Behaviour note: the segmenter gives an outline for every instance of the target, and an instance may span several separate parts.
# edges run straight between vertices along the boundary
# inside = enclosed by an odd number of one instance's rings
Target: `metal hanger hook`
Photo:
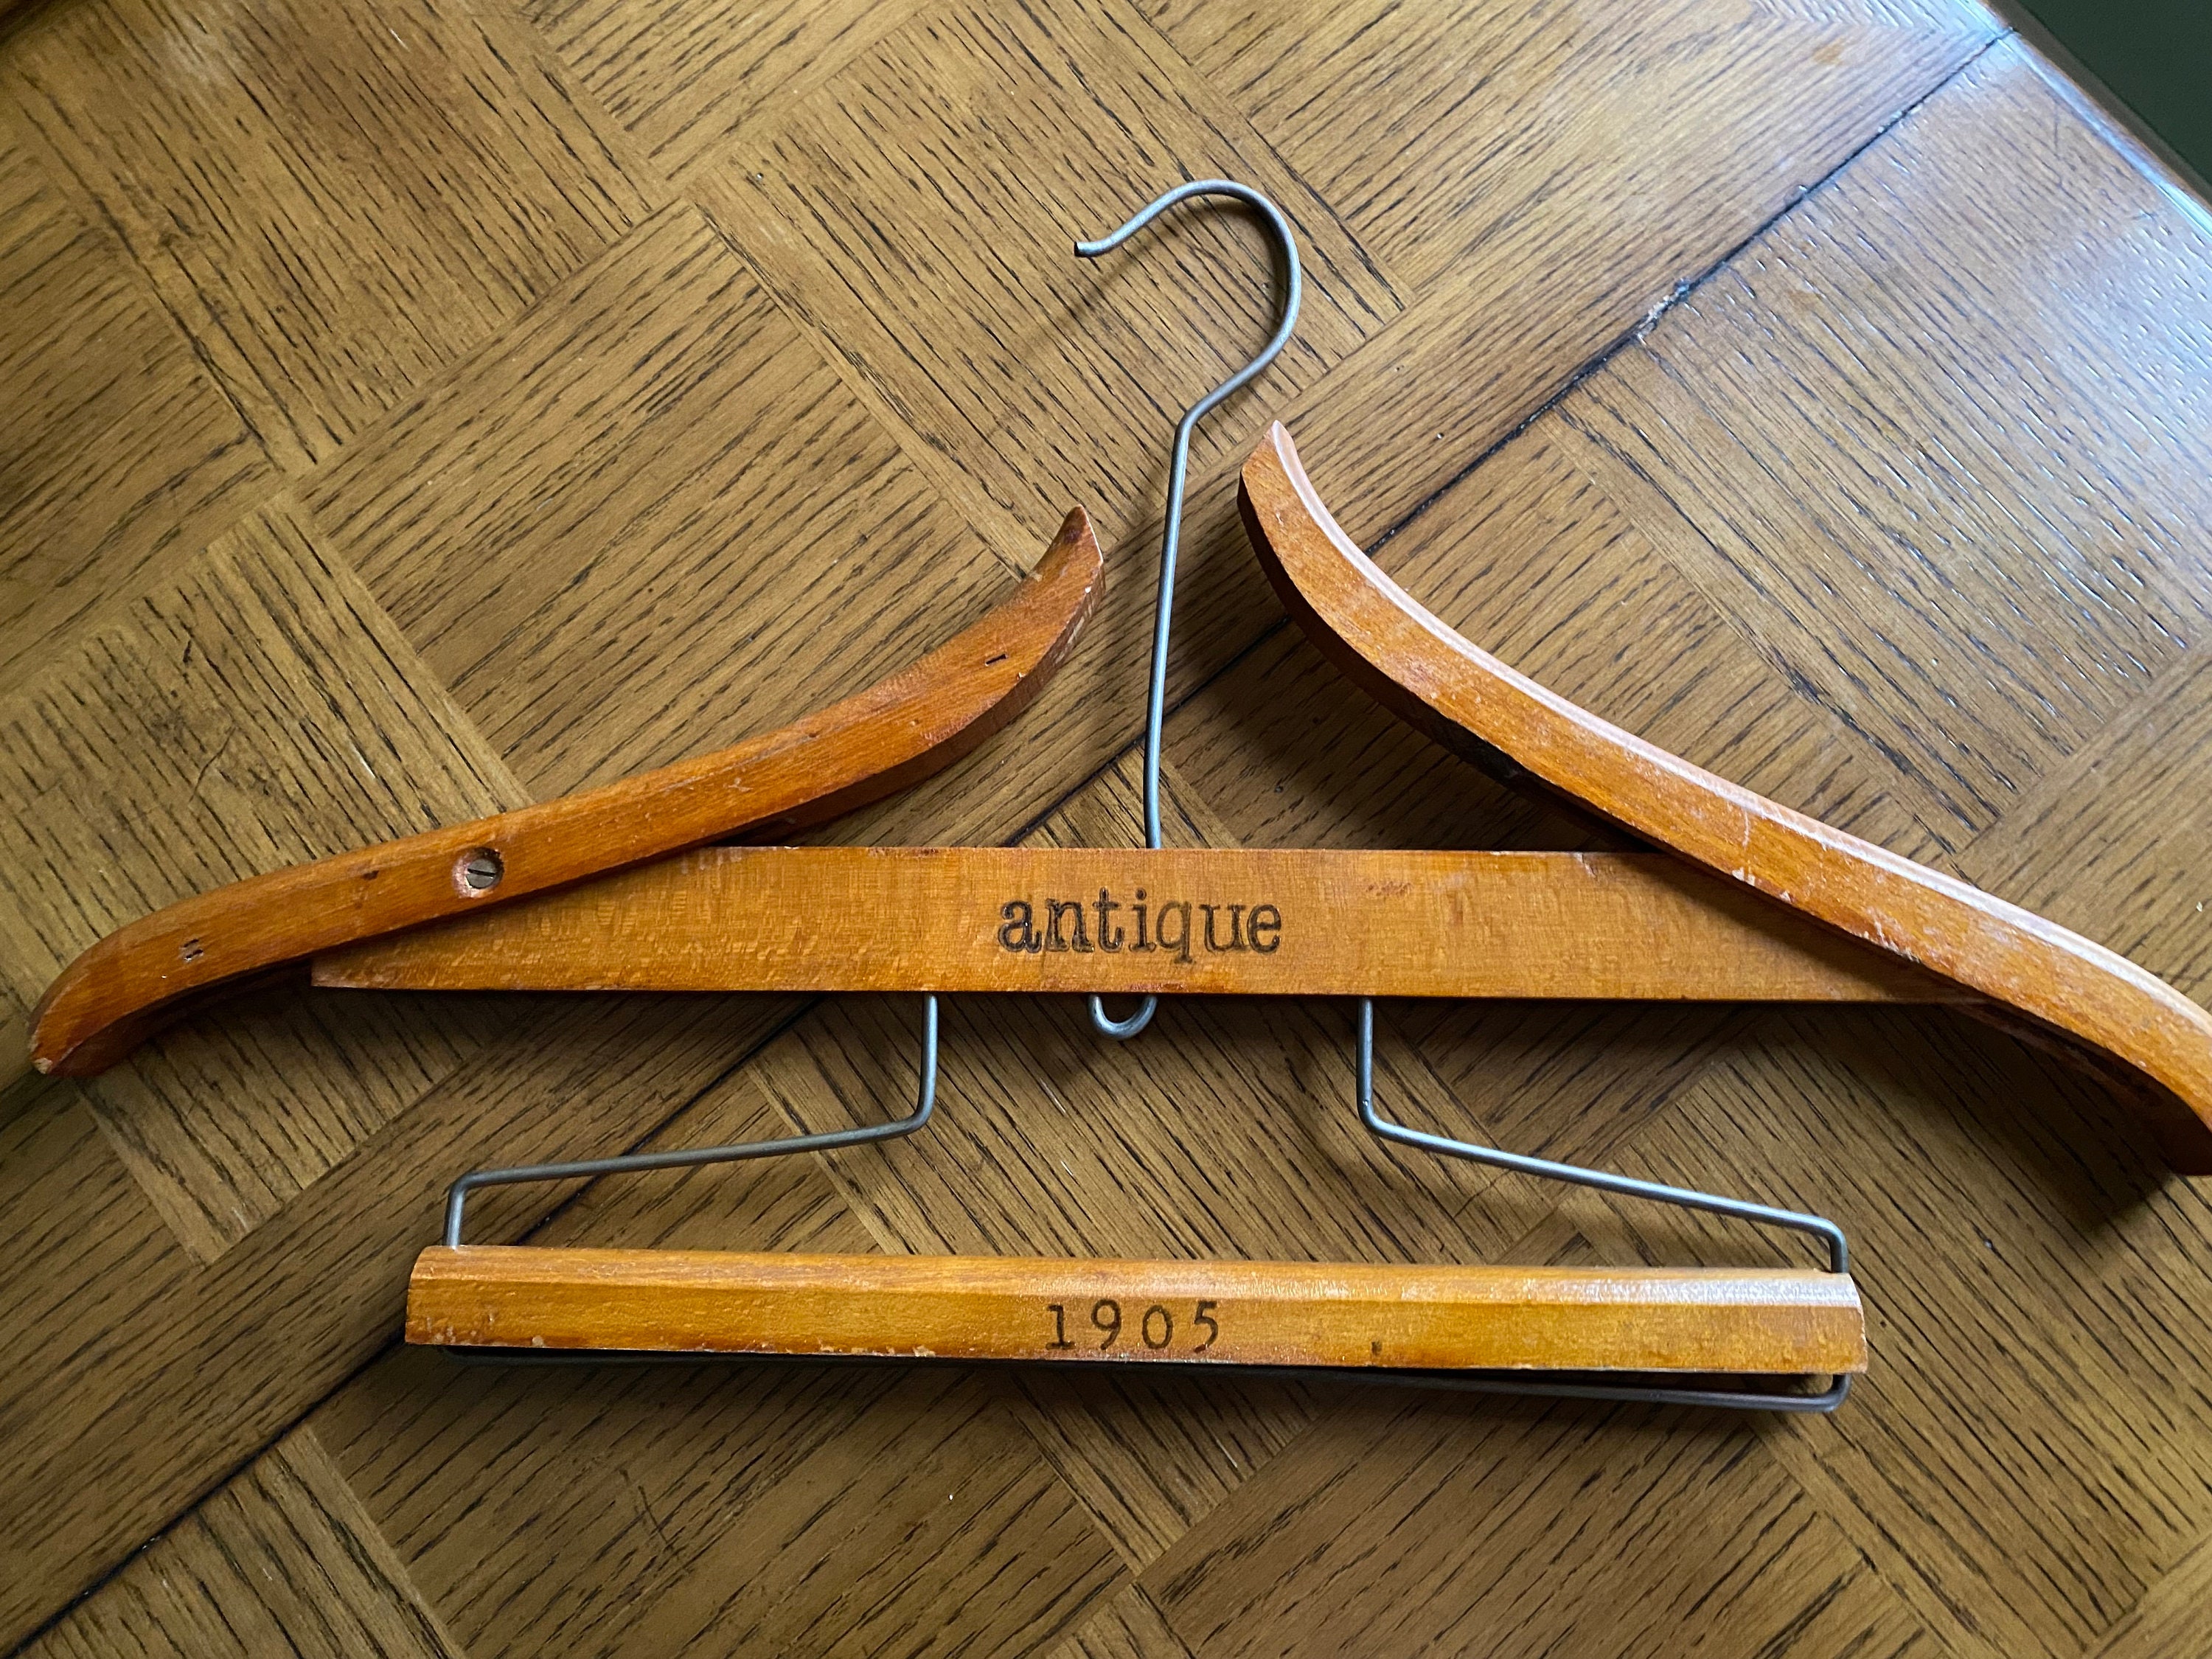
[[[1178,438],[1185,442],[1197,421],[1258,375],[1287,343],[1293,331],[1302,298],[1302,271],[1294,236],[1282,212],[1262,192],[1231,179],[1206,179],[1184,184],[1161,195],[1105,237],[1074,243],[1074,252],[1079,258],[1096,258],[1115,249],[1170,209],[1188,199],[1206,196],[1227,197],[1253,208],[1285,265],[1287,281],[1274,334],[1253,360],[1192,405],[1178,426]]]
[[[1248,185],[1227,179],[1206,179],[1182,185],[1161,195],[1110,234],[1097,240],[1074,243],[1077,256],[1093,259],[1119,246],[1170,208],[1188,199],[1206,196],[1227,197],[1253,209],[1284,262],[1288,276],[1274,333],[1264,347],[1246,365],[1194,404],[1178,422],[1174,439],[1164,529],[1148,698],[1144,774],[1144,803],[1147,848],[1158,850],[1163,844],[1159,799],[1162,735],[1175,582],[1191,436],[1198,421],[1264,370],[1286,344],[1294,329],[1302,295],[1302,274],[1295,240],[1286,219],[1267,198]],[[1091,1018],[1097,1031],[1121,1041],[1146,1029],[1158,1006],[1157,996],[1146,996],[1132,1016],[1118,1021],[1109,1016],[1099,997],[1090,998]]]

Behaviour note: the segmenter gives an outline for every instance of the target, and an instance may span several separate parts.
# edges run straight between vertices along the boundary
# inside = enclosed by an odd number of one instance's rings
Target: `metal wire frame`
[[[1112,251],[1176,204],[1199,197],[1224,197],[1243,203],[1256,213],[1287,273],[1275,331],[1256,356],[1191,406],[1178,422],[1173,439],[1158,576],[1149,679],[1143,774],[1143,799],[1147,848],[1158,849],[1164,844],[1158,796],[1168,663],[1190,441],[1198,421],[1257,376],[1286,345],[1295,327],[1302,295],[1301,267],[1294,237],[1281,211],[1260,191],[1236,181],[1207,179],[1165,191],[1107,236],[1073,245],[1078,257],[1092,259]],[[1117,1021],[1107,1013],[1100,996],[1089,997],[1090,1017],[1098,1032],[1120,1041],[1133,1037],[1148,1025],[1158,1009],[1158,996],[1145,995],[1134,1012]]]
[[[470,1194],[483,1187],[550,1182],[699,1166],[785,1155],[830,1151],[894,1139],[913,1133],[927,1125],[933,1115],[939,1071],[939,1002],[935,994],[925,994],[921,1056],[915,1106],[908,1115],[877,1125],[704,1148],[628,1154],[592,1160],[475,1170],[458,1178],[448,1189],[442,1243],[452,1249],[462,1244],[465,1205]]]
[[[1625,1196],[1705,1212],[1813,1236],[1826,1245],[1831,1272],[1846,1272],[1849,1249],[1840,1228],[1819,1217],[1521,1154],[1431,1133],[1384,1119],[1375,1104],[1373,1000],[1362,998],[1357,1013],[1356,1105],[1361,1123],[1380,1139],[1442,1156],[1462,1158]],[[848,1148],[902,1138],[924,1127],[933,1115],[939,1075],[939,1006],[935,994],[924,998],[923,1036],[915,1103],[909,1114],[878,1125],[696,1149],[635,1153],[592,1160],[476,1170],[458,1179],[448,1192],[443,1243],[452,1248],[462,1244],[467,1197],[483,1187],[647,1172]],[[1454,1390],[1801,1413],[1832,1411],[1846,1396],[1850,1378],[1837,1376],[1826,1390],[1816,1394],[1675,1388],[1653,1384],[1589,1382],[1508,1373],[1288,1368],[1266,1367],[1262,1370],[1282,1375],[1320,1374],[1370,1382]],[[702,1356],[575,1352],[532,1352],[531,1363],[595,1363],[611,1360],[687,1359]],[[469,1358],[487,1358],[482,1352],[461,1350]]]
[[[1760,1225],[1797,1231],[1820,1239],[1826,1247],[1830,1273],[1848,1272],[1848,1243],[1841,1228],[1825,1218],[1510,1152],[1425,1132],[1383,1118],[1375,1107],[1373,999],[1362,997],[1358,1007],[1355,1082],[1357,1110],[1363,1125],[1383,1141],[1639,1200],[1727,1216]],[[1832,1412],[1849,1393],[1849,1376],[1836,1376],[1826,1390],[1814,1395],[1595,1383],[1547,1382],[1540,1385],[1436,1373],[1418,1373],[1418,1378],[1430,1385],[1490,1392],[1533,1393],[1568,1397],[1804,1413]]]

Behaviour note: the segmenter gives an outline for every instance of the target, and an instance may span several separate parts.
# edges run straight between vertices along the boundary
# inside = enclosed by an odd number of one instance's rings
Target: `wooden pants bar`
[[[1863,1314],[1850,1278],[1816,1271],[1581,1268],[796,1255],[469,1246],[422,1251],[410,1280],[406,1338],[412,1343],[489,1347],[1101,1363],[1158,1362],[1301,1366],[1831,1375],[1865,1370]]]
[[[715,848],[472,917],[319,956],[317,984],[369,988],[763,991],[1088,992],[1721,1000],[1943,1001],[1969,994],[1735,886],[1656,855],[1494,852],[931,848]]]

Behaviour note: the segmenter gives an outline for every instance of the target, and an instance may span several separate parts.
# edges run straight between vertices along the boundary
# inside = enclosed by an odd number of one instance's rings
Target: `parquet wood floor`
[[[1790,1422],[1285,1384],[918,1370],[483,1370],[396,1346],[405,1269],[462,1169],[857,1121],[909,1090],[913,1009],[875,1000],[406,998],[274,990],[175,1029],[119,1071],[79,1085],[23,1074],[23,1015],[61,963],[143,909],[235,876],[597,782],[766,728],[911,659],[1003,594],[1079,501],[1109,545],[1108,595],[1075,659],[1021,722],[951,774],[830,830],[836,839],[1128,843],[1139,835],[1133,753],[1172,416],[1257,343],[1270,302],[1258,234],[1231,213],[1188,214],[1093,265],[1067,249],[1180,179],[1226,172],[1267,190],[1297,225],[1310,283],[1297,343],[1198,441],[1167,744],[1172,840],[1224,845],[1560,846],[1577,832],[1392,723],[1283,624],[1234,518],[1234,464],[1279,416],[1350,530],[1455,627],[1565,694],[1729,776],[2045,911],[2206,996],[2212,963],[2212,224],[1969,0],[28,0],[0,16],[0,1638],[40,1654],[1227,1656],[1370,1654],[2148,1659],[2212,1650],[2212,1187],[2172,1179],[2092,1082],[1942,1011],[1400,1006],[1386,1011],[1382,1084],[1403,1113],[1534,1150],[1822,1210],[1851,1231],[1875,1369],[1837,1417]],[[1186,1002],[1127,1047],[1093,1038],[1073,1003],[970,1000],[949,1006],[940,1121],[926,1137],[818,1161],[486,1196],[477,1237],[748,1248],[1484,1260],[1761,1261],[1758,1239],[1381,1151],[1352,1121],[1346,1009]]]

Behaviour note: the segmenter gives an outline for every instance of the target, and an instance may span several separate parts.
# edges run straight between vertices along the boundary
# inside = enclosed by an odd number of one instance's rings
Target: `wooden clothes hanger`
[[[1388,580],[1339,529],[1277,425],[1244,465],[1239,501],[1255,546],[1285,605],[1345,672],[1432,737],[1514,781],[1534,783],[1664,850],[1607,854],[1164,848],[1158,784],[1176,562],[1189,437],[1197,420],[1263,368],[1294,325],[1300,273],[1288,225],[1258,192],[1222,180],[1172,190],[1083,255],[1102,254],[1189,197],[1228,195],[1261,216],[1289,272],[1281,322],[1265,351],[1184,416],[1170,472],[1147,713],[1145,849],[736,847],[880,798],[970,749],[1024,706],[1068,649],[1095,592],[1099,554],[1079,510],[1017,597],[908,672],[779,733],[603,790],[248,880],[167,908],[102,940],[63,973],[36,1012],[33,1053],[42,1070],[96,1071],[204,991],[311,957],[316,985],[362,988],[916,991],[925,997],[921,1079],[912,1111],[880,1125],[728,1146],[471,1173],[449,1194],[444,1243],[422,1252],[410,1285],[408,1338],[476,1352],[769,1354],[1315,1368],[1449,1386],[1808,1410],[1832,1409],[1866,1362],[1863,1323],[1842,1231],[1821,1218],[1505,1152],[1393,1123],[1373,1098],[1374,996],[1948,1003],[2057,1042],[2136,1095],[2177,1169],[2212,1172],[2212,1017],[2124,958],[2030,914],[1740,788],[1594,718],[1462,640]],[[1798,1231],[1825,1247],[1823,1270],[1639,1269],[792,1255],[465,1245],[466,1198],[480,1187],[838,1150],[915,1133],[934,1109],[940,991],[1087,992],[1101,1032],[1133,1036],[1164,994],[1357,996],[1356,1109],[1370,1131],[1395,1144]],[[1120,1020],[1098,999],[1119,992],[1144,999]]]

